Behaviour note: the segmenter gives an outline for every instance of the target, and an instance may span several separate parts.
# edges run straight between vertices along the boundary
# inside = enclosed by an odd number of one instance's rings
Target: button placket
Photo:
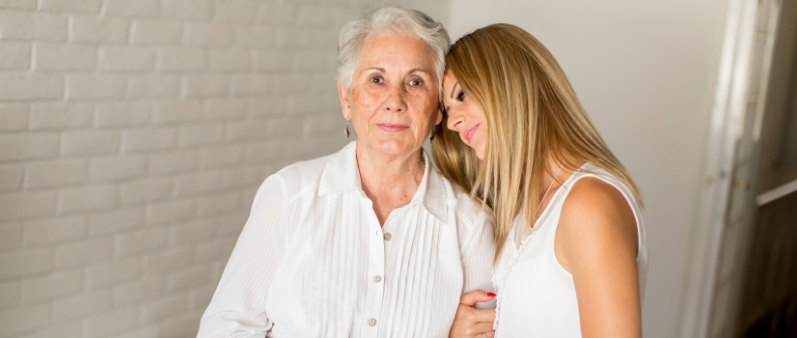
[[[365,326],[364,337],[377,337],[378,333],[377,324],[380,319],[384,292],[384,283],[376,282],[377,278],[381,281],[385,268],[385,252],[386,252],[382,229],[369,201],[371,200],[365,199],[369,202],[364,204],[370,212],[367,218],[368,222],[369,236],[369,259],[367,272],[369,277],[373,282],[369,282],[367,286],[367,295],[365,308],[363,312],[363,325]]]

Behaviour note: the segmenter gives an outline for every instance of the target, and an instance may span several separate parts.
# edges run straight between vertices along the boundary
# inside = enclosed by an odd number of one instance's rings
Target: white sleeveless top
[[[528,337],[581,337],[577,299],[572,275],[561,266],[554,253],[554,241],[563,203],[575,182],[584,177],[595,177],[615,187],[623,194],[630,205],[636,218],[639,242],[637,259],[640,288],[640,302],[644,292],[647,264],[647,252],[644,229],[640,210],[632,193],[623,183],[608,172],[594,165],[587,163],[569,177],[555,193],[548,205],[525,238],[521,237],[525,224],[523,212],[516,218],[495,268],[493,279],[494,286],[497,291],[497,305],[494,326],[497,338]]]

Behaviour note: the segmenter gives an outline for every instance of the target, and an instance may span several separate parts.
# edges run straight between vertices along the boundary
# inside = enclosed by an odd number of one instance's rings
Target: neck
[[[572,170],[568,169],[567,167],[572,165],[569,160],[572,157],[566,154],[564,157],[564,162],[557,161],[553,156],[549,155],[546,161],[545,168],[540,184],[540,188],[539,192],[542,199],[545,199],[550,196],[545,195],[547,190],[549,195],[572,173]],[[550,186],[550,192],[548,190]]]
[[[412,190],[413,194],[408,195],[410,199],[419,185],[423,176],[424,166],[420,149],[406,154],[394,155],[388,155],[374,151],[363,146],[358,143],[356,149],[357,161],[363,189],[370,198],[397,197],[397,194],[406,195],[406,190]]]

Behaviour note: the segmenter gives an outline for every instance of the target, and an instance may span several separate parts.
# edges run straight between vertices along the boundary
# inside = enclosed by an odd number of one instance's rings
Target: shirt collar
[[[363,196],[367,198],[362,188],[356,157],[356,141],[352,141],[337,153],[331,155],[324,168],[319,183],[318,195],[342,193],[355,189]],[[447,188],[443,177],[432,163],[430,156],[422,149],[422,154],[426,162],[423,178],[415,194],[409,204],[420,204],[426,210],[443,223],[447,222],[447,209],[448,197],[455,198],[447,195]]]

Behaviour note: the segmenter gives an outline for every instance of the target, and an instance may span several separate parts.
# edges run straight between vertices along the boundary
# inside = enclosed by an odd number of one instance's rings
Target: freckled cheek
[[[358,97],[357,96],[355,105],[358,107],[361,113],[365,113],[367,114],[373,107],[377,106],[378,102],[373,97],[366,95],[362,95]]]
[[[407,96],[407,100],[410,105],[420,111],[427,112],[436,110],[438,105],[436,98],[431,95],[427,93],[414,93],[410,92]]]

